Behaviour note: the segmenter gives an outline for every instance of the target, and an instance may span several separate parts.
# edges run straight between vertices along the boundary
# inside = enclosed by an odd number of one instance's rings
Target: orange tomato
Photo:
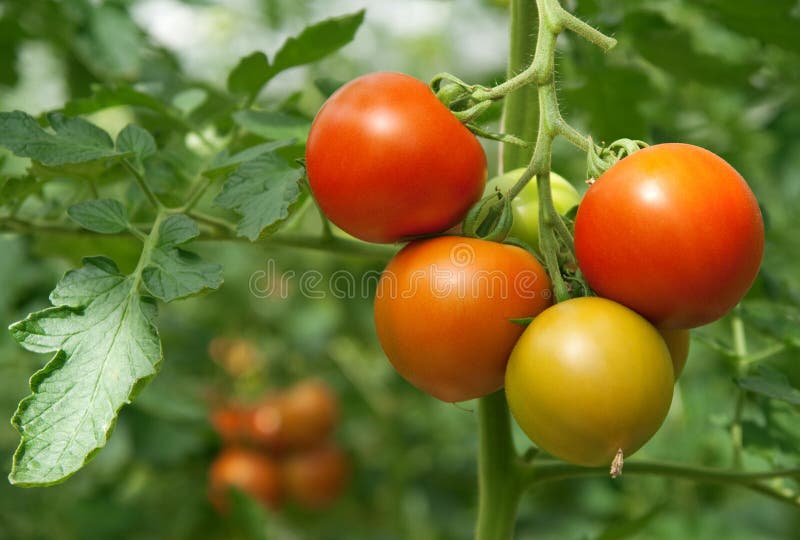
[[[378,337],[386,355],[397,371],[414,386],[446,402],[461,401],[486,395],[502,387],[506,364],[514,344],[525,328],[509,319],[534,316],[550,305],[550,282],[545,271],[533,255],[518,247],[470,238],[444,236],[410,243],[391,260],[380,279],[375,300],[375,320]]]

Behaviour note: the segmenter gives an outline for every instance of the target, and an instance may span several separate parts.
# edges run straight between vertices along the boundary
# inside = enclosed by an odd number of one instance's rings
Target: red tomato
[[[518,247],[470,238],[444,236],[410,243],[392,259],[380,279],[375,301],[375,319],[378,337],[387,357],[401,375],[418,388],[446,402],[462,401],[486,395],[501,388],[508,356],[524,328],[509,319],[535,316],[550,304],[550,282],[545,271],[534,256]]]
[[[250,422],[250,432],[253,439],[270,448],[279,451],[302,448],[313,446],[328,438],[333,431],[339,419],[339,405],[337,397],[325,383],[316,379],[308,379],[297,384],[281,395],[267,399],[252,410]]]
[[[212,464],[210,470],[210,485],[209,496],[211,501],[218,510],[222,512],[226,511],[228,507],[228,490],[235,488],[241,490],[267,507],[275,508],[280,504],[281,490],[280,469],[274,461],[265,455],[249,450],[234,448],[229,448],[220,453]]]
[[[291,455],[281,464],[282,479],[288,496],[300,505],[312,509],[318,509],[329,505],[339,497],[345,488],[349,474],[349,465],[347,457],[341,450],[333,446],[329,445]]]
[[[486,158],[480,143],[435,96],[426,84],[410,76],[398,73],[373,73],[358,78],[345,85],[332,95],[319,111],[312,125],[306,148],[306,165],[310,187],[322,210],[334,224],[355,237],[372,242],[395,242],[405,237],[445,231],[463,219],[467,211],[482,195],[486,178]]]
[[[761,214],[755,197],[742,177],[725,161],[707,150],[687,144],[660,144],[638,151],[615,164],[589,188],[578,210],[575,225],[575,245],[578,262],[590,286],[599,294],[630,307],[661,328],[690,328],[709,323],[721,317],[739,302],[756,277],[763,254],[764,232]]]

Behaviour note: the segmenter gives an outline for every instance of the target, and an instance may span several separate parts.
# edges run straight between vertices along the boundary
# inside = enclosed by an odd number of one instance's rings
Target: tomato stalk
[[[550,183],[550,172],[553,140],[560,135],[584,151],[593,147],[590,139],[583,137],[560,116],[554,81],[555,48],[558,34],[568,28],[606,50],[614,46],[615,40],[600,33],[564,10],[557,0],[537,0],[536,4],[526,0],[511,0],[511,42],[507,81],[493,88],[480,88],[472,91],[471,97],[479,102],[506,97],[503,112],[503,130],[526,140],[536,139],[535,149],[501,144],[500,172],[527,165],[526,171],[506,196],[511,201],[535,175],[539,192],[540,245],[557,300],[567,300],[569,293],[559,267],[558,252],[562,244],[573,250],[571,234],[555,208]],[[476,540],[506,540],[512,537],[517,506],[522,490],[520,468],[529,466],[521,465],[512,443],[509,413],[502,391],[481,399],[479,405],[479,508],[476,533]],[[529,39],[535,32],[537,36],[535,44]],[[525,67],[533,52],[533,60]]]
[[[507,540],[513,537],[517,508],[521,492],[521,485],[518,481],[519,476],[514,468],[517,457],[511,437],[511,421],[503,390],[480,399],[478,407],[480,445],[478,459],[479,493],[476,540]],[[535,32],[538,25],[534,3],[527,0],[510,0],[510,32],[511,38],[507,73],[510,80],[529,64],[536,44],[530,38]],[[528,85],[507,97],[503,104],[503,130],[516,135],[525,140],[532,140],[536,137],[539,111],[536,105],[536,87]],[[531,160],[533,149],[501,144],[499,165],[500,173],[524,166]]]
[[[738,469],[742,468],[743,437],[741,420],[743,414],[746,397],[746,391],[739,387],[730,430],[733,449],[733,466]],[[747,345],[744,324],[737,305],[731,320],[731,327],[733,338],[737,375],[740,377],[744,375],[747,369],[745,359],[747,355]]]
[[[510,6],[510,45],[507,72],[507,76],[511,81],[516,74],[527,67],[534,55],[535,41],[530,39],[537,27],[537,11],[533,1],[512,0]],[[501,132],[513,134],[524,141],[535,141],[538,122],[538,107],[530,105],[536,102],[537,90],[534,85],[525,85],[516,92],[508,94],[504,101]],[[525,148],[507,144],[500,144],[499,174],[513,169],[526,166],[532,157],[533,146]]]
[[[480,439],[479,454],[479,506],[475,540],[505,540],[512,538],[516,519],[517,508],[522,489],[516,464],[517,455],[512,443],[510,417],[503,390],[482,398],[479,402],[478,411]]]

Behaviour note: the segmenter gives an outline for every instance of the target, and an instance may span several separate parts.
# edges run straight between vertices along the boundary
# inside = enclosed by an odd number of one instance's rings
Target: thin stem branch
[[[742,358],[742,362],[746,365],[748,365],[762,361],[786,350],[786,344],[782,343],[776,343],[766,347],[759,351],[754,353],[748,354]]]
[[[355,256],[385,261],[391,258],[397,251],[397,246],[370,244],[358,241],[335,237],[328,239],[316,236],[279,233],[259,241],[259,245],[304,249],[327,252],[336,255]],[[146,239],[153,227],[135,226],[138,233],[130,231],[113,234],[98,233],[64,223],[38,220],[26,220],[14,217],[0,218],[0,232],[12,232],[20,234],[49,234],[75,236],[96,236],[125,238],[132,235],[142,240]],[[236,236],[235,227],[225,220],[193,211],[189,216],[207,226],[201,228],[201,233],[197,240],[202,241],[227,241],[250,242],[246,238]]]
[[[616,45],[617,40],[611,37],[605,35],[591,26],[570,13],[563,8],[557,0],[548,0],[548,8],[555,16],[561,28],[566,28],[607,52]]]
[[[746,400],[746,392],[743,388],[739,387],[737,391],[737,397],[730,429],[730,433],[733,447],[733,460],[734,468],[742,468],[743,439],[742,424],[742,417]],[[737,306],[737,310],[732,317],[731,321],[731,325],[734,347],[737,375],[742,377],[747,369],[744,359],[747,355],[747,343],[743,320],[739,314]]]
[[[186,213],[190,212],[197,204],[206,192],[213,182],[213,178],[206,176],[201,176],[200,181],[196,183],[187,199],[186,203],[179,209],[181,212]]]
[[[125,158],[122,162],[123,166],[129,171],[134,178],[137,184],[152,206],[156,209],[162,209],[164,206],[147,184],[142,174]]]
[[[800,506],[800,495],[774,488],[763,483],[765,481],[786,478],[800,479],[800,468],[753,472],[746,472],[735,470],[724,470],[702,467],[697,467],[661,462],[633,461],[625,463],[624,477],[640,475],[651,475],[692,480],[702,482],[741,486],[793,505]],[[555,461],[535,461],[521,473],[523,485],[528,488],[542,483],[584,477],[608,477],[608,468],[588,468]]]

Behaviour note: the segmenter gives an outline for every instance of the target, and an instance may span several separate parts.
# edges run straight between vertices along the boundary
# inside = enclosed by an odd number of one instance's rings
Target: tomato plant
[[[85,538],[443,538],[469,538],[475,501],[475,539],[647,536],[697,540],[795,537],[799,499],[797,329],[800,325],[795,223],[798,129],[796,7],[788,0],[754,13],[751,0],[645,2],[531,0],[440,2],[395,3],[305,24],[306,16],[337,9],[341,2],[266,0],[245,11],[214,2],[114,2],[5,0],[0,9],[0,110],[0,125],[0,310],[11,331],[0,344],[0,403],[13,422],[0,435],[0,447],[11,462],[8,485],[0,483],[0,536],[24,540]],[[563,214],[579,198],[551,169],[593,182],[575,220]],[[254,51],[237,61],[227,56],[247,43],[266,43],[296,24],[305,26],[271,51]],[[722,159],[695,146],[654,142],[687,140],[725,155],[752,183],[768,225],[765,230],[750,188]],[[726,317],[692,332],[694,367],[674,386],[688,356],[689,328],[717,319],[742,298]],[[639,477],[681,478],[680,496],[663,498],[666,483]],[[485,186],[486,170],[500,171],[501,197]],[[194,65],[215,38],[214,65]],[[506,29],[499,5],[509,6],[509,41],[495,38]],[[441,71],[445,60],[472,80]],[[515,430],[508,404],[533,443]],[[680,392],[662,425],[670,394]],[[734,486],[750,498],[725,496]],[[54,490],[16,490],[64,483]],[[508,60],[492,54],[508,44]],[[559,103],[579,120],[573,127]],[[577,16],[589,16],[608,36]]]
[[[535,182],[529,182],[513,200],[511,204],[513,213],[513,223],[508,235],[518,238],[533,248],[538,249],[539,243],[539,202],[538,189]],[[566,213],[580,202],[580,195],[570,182],[560,175],[551,171],[550,178],[554,208],[562,215]],[[519,180],[525,169],[523,168],[510,171],[492,179],[488,182],[484,194],[488,195],[494,191],[507,192]]]
[[[517,247],[468,238],[446,236],[412,242],[392,259],[382,274],[375,300],[375,323],[381,346],[397,371],[412,384],[443,401],[456,402],[483,396],[502,388],[507,357],[523,328],[510,320],[534,316],[550,304],[550,283],[543,268],[531,254]]]
[[[306,149],[306,161],[309,183],[319,205],[329,219],[346,232],[360,239],[375,242],[394,242],[406,237],[442,232],[458,223],[482,193],[486,177],[486,159],[480,143],[450,112],[421,80],[399,73],[372,73],[349,82],[328,99],[317,115],[310,131]]]
[[[660,144],[638,151],[615,164],[589,188],[579,208],[575,223],[575,246],[578,262],[590,286],[600,295],[617,301],[633,309],[659,326],[667,328],[693,328],[720,318],[738,303],[753,283],[760,266],[764,245],[764,228],[757,201],[745,181],[729,164],[708,150],[685,144]]]
[[[657,431],[667,414],[672,400],[674,377],[669,352],[657,330],[640,316],[625,307],[606,299],[587,297],[565,301],[547,309],[534,319],[517,342],[511,355],[506,373],[506,392],[510,409],[520,426],[540,448],[564,460],[584,466],[609,465],[619,449],[627,456],[635,452]]]

